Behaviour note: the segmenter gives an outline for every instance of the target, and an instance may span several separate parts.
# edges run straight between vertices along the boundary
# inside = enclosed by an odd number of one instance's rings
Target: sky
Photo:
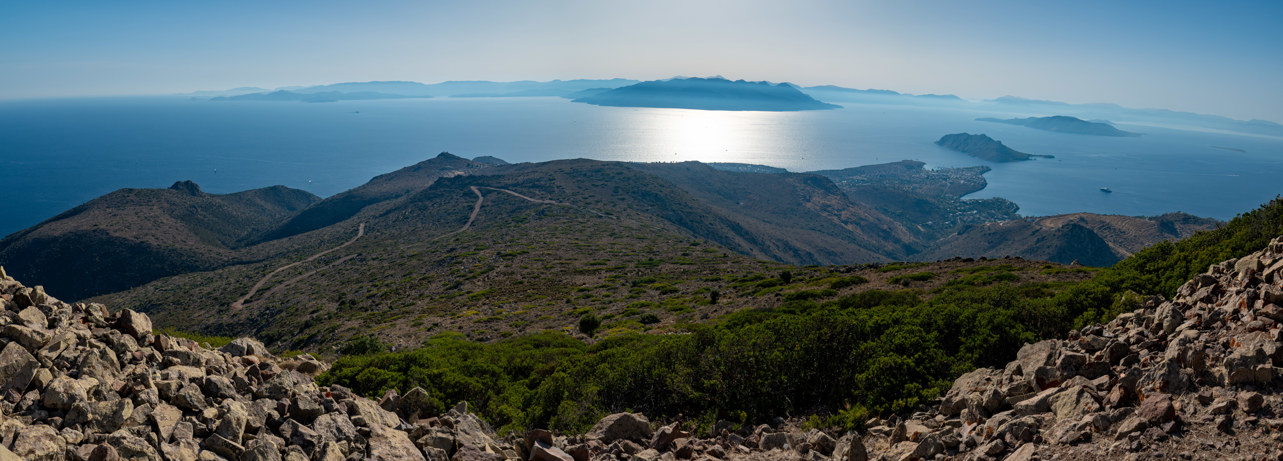
[[[419,1],[127,1],[123,2],[3,0],[0,4],[0,99],[179,93],[250,86],[268,88],[353,81],[404,80],[432,83],[449,80],[537,80],[622,77],[643,80],[685,76],[724,76],[728,78],[957,95],[974,101],[1010,95],[1075,103],[1108,102],[1136,108],[1159,108],[1283,122],[1283,1],[1152,1],[906,0],[884,1],[673,0]]]

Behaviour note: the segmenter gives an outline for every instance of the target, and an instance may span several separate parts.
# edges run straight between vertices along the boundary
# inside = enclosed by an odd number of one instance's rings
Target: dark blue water
[[[164,98],[115,98],[0,102],[0,236],[19,230],[108,192],[122,187],[166,187],[178,180],[195,180],[206,192],[225,193],[280,184],[327,196],[354,187],[373,177],[448,151],[466,157],[492,155],[516,163],[580,157],[607,160],[650,161],[690,160],[759,163],[800,171],[840,168],[907,159],[919,159],[934,167],[988,164],[990,186],[976,197],[999,196],[1016,201],[1026,216],[1082,211],[1143,215],[1180,211],[1223,219],[1251,209],[1283,192],[1276,179],[1283,173],[1283,139],[1118,124],[1121,129],[1148,133],[1140,138],[1107,138],[1058,134],[972,120],[977,117],[1053,114],[997,114],[967,110],[908,106],[850,105],[840,110],[785,113],[733,112],[601,107],[573,103],[557,98],[510,98],[353,101],[324,104],[256,102],[217,102]],[[1010,164],[991,164],[932,145],[943,134],[961,132],[986,133],[1021,151],[1057,157]],[[1106,185],[1114,194],[1099,192]]]

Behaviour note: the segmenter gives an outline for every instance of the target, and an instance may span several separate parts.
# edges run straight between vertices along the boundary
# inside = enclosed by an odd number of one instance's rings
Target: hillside
[[[835,109],[839,106],[818,101],[788,84],[772,84],[768,82],[749,82],[742,80],[732,81],[721,78],[677,78],[668,80],[648,81],[582,96],[571,101],[604,106],[676,108],[711,110],[754,111],[789,111]]]
[[[24,287],[0,267],[0,317],[3,321],[0,379],[11,403],[0,407],[8,432],[0,446],[0,458],[140,458],[367,457],[387,459],[534,457],[609,459],[714,458],[725,459],[922,459],[942,457],[1034,459],[1190,458],[1205,446],[1220,446],[1215,456],[1276,457],[1279,450],[1266,434],[1279,404],[1274,325],[1283,315],[1283,201],[1277,200],[1186,240],[1149,246],[1109,269],[1092,270],[1014,259],[902,263],[856,267],[762,267],[766,272],[700,278],[720,288],[703,292],[706,303],[629,305],[619,312],[593,306],[570,315],[577,327],[532,330],[484,343],[447,330],[392,352],[380,339],[358,334],[336,350],[345,356],[330,364],[307,353],[278,358],[255,339],[216,338],[153,328],[153,317],[133,310],[59,301],[39,287]],[[487,207],[487,194],[594,216],[576,222],[628,220],[582,204],[555,203],[463,182],[474,196],[473,211]],[[636,271],[628,294],[673,294],[677,281]],[[451,240],[485,226],[475,212],[439,240]],[[733,256],[698,255],[675,242],[655,242],[688,258],[729,259]],[[637,270],[698,263],[644,259]],[[555,184],[526,169],[524,184],[534,189]],[[666,306],[667,318],[652,328],[646,318]],[[424,215],[405,209],[400,216],[418,222]],[[573,173],[564,165],[524,165]],[[376,325],[401,326],[398,318],[382,318]],[[347,315],[381,312],[368,306]],[[594,172],[616,176],[619,171],[602,167]],[[459,176],[442,183],[485,178]]]
[[[1170,302],[1157,298],[1102,325],[1088,325],[1069,333],[1068,337],[1024,345],[1007,366],[977,369],[958,378],[940,402],[905,420],[879,420],[870,425],[862,443],[870,453],[892,458],[982,455],[1012,459],[1107,459],[1142,456],[1158,459],[1276,458],[1283,454],[1264,434],[1273,432],[1275,411],[1282,403],[1277,375],[1279,345],[1271,327],[1283,319],[1283,312],[1276,303],[1283,301],[1283,238],[1277,238],[1261,251],[1212,265],[1206,272],[1183,284]],[[958,420],[961,424],[938,424]]]
[[[600,307],[621,311],[636,303],[645,312],[689,314],[732,274],[769,273],[785,269],[777,263],[751,260],[742,254],[831,263],[843,258],[878,258],[877,253],[826,234],[834,231],[853,239],[859,235],[846,227],[855,219],[828,202],[849,206],[836,188],[815,189],[813,175],[780,176],[757,184],[756,197],[771,197],[780,204],[765,202],[753,212],[739,211],[707,185],[714,184],[738,194],[735,173],[719,173],[700,164],[652,166],[578,160],[484,168],[471,175],[439,179],[429,188],[370,206],[345,221],[328,228],[330,246],[290,253],[261,263],[175,277],[102,299],[141,307],[163,324],[210,333],[256,335],[273,344],[334,344],[375,327],[386,339],[412,343],[427,335],[446,330],[464,332],[479,338],[572,325],[581,308]],[[343,249],[269,277],[261,289],[244,301],[243,311],[229,308],[257,282],[275,269],[352,238],[363,222],[366,234]],[[410,319],[410,324],[389,325],[388,319]],[[805,199],[815,202],[805,207],[792,207]],[[641,328],[635,321],[624,327]]]
[[[830,179],[854,201],[862,206],[879,212],[902,224],[915,235],[915,249],[913,259],[923,259],[920,252],[934,246],[939,238],[963,226],[1004,221],[1017,218],[1017,205],[1004,199],[961,199],[967,194],[983,189],[988,183],[982,175],[990,169],[984,166],[927,170],[922,162],[908,160],[894,163],[813,172]]]
[[[809,355],[848,349],[850,337],[825,335],[861,325],[839,317],[790,325],[760,314],[757,320],[769,329],[789,328],[791,334],[764,338],[750,326],[730,341],[716,332],[746,320],[742,317],[680,335],[651,335],[667,348],[635,339],[591,346],[555,333],[525,337],[497,347],[471,346],[451,336],[437,336],[416,351],[354,355],[331,365],[307,354],[277,358],[252,338],[218,340],[220,347],[155,330],[148,315],[124,309],[111,313],[101,304],[68,304],[16,282],[0,268],[0,313],[6,321],[0,381],[16,402],[0,408],[8,432],[0,449],[2,459],[348,459],[542,459],[557,460],[766,459],[851,460],[882,459],[1164,459],[1277,458],[1283,454],[1270,438],[1282,388],[1276,376],[1279,344],[1270,325],[1283,319],[1283,240],[1280,236],[1261,251],[1219,263],[1182,285],[1172,301],[1152,297],[1108,322],[1071,329],[1065,337],[1026,342],[996,362],[934,385],[945,392],[927,402],[910,401],[896,412],[868,415],[857,406],[832,413],[804,411],[810,418],[763,418],[835,393],[863,401],[869,376],[854,375],[855,395],[828,380],[849,369],[851,356],[879,353],[872,378],[901,392],[916,387],[896,352],[859,349],[860,353]],[[930,338],[894,322],[889,326],[916,352],[914,362],[933,360]],[[683,348],[707,348],[695,363],[672,368],[665,362],[689,360]],[[520,377],[531,387],[524,397],[506,377]],[[694,399],[666,390],[713,390]],[[852,301],[860,311],[882,307],[865,301]],[[646,410],[648,414],[610,410],[620,405]],[[961,331],[973,339],[980,325],[968,324]],[[585,395],[581,377],[600,387]],[[635,357],[666,351],[641,365]],[[739,355],[763,347],[775,353]],[[803,354],[786,354],[798,344]]]
[[[936,247],[918,256],[923,259],[955,257],[990,257],[1017,256],[1066,264],[1074,262],[1090,266],[1109,266],[1156,242],[1181,239],[1197,231],[1215,228],[1218,224],[1215,220],[1200,218],[1181,213],[1174,213],[1148,218],[1140,218],[1082,213],[1046,217],[1026,218],[963,227],[953,234],[944,236]]]
[[[375,177],[365,184],[327,198],[307,208],[260,237],[260,241],[274,240],[323,228],[349,219],[367,206],[428,188],[439,178],[461,175],[497,164],[492,162],[469,160],[443,152],[436,157],[396,171]]]
[[[1014,218],[1015,206],[1000,199],[972,201],[959,196],[984,186],[983,168],[927,171],[914,161],[813,174],[724,172],[699,163],[645,164],[575,160],[509,165],[495,159],[468,160],[444,154],[373,180],[369,183],[253,226],[239,226],[235,244],[201,249],[217,253],[193,270],[171,270],[159,256],[98,255],[104,259],[70,265],[59,259],[36,259],[11,265],[33,273],[77,267],[111,267],[126,264],[151,276],[123,281],[113,289],[71,294],[145,310],[161,324],[209,334],[257,336],[274,347],[333,348],[358,334],[373,335],[395,344],[412,345],[429,336],[449,330],[487,341],[533,331],[570,328],[587,311],[619,316],[606,329],[642,331],[763,304],[729,287],[738,279],[802,270],[796,266],[870,263],[922,259],[940,237],[960,227]],[[46,254],[96,255],[96,250],[75,239],[42,245]],[[111,213],[137,221],[152,219],[148,209],[105,207]],[[1124,245],[1122,240],[1172,237],[1101,233],[1109,245]],[[1013,254],[1049,243],[1029,238],[1007,248]],[[1186,236],[1198,226],[1177,227],[1175,236]],[[734,303],[712,302],[715,291]],[[1144,219],[1118,217],[1120,224]]]
[[[289,217],[320,200],[310,193],[278,186],[224,195],[204,193],[191,181],[181,181],[166,189],[123,189],[93,200],[28,229],[9,235],[0,241],[0,264],[20,273],[36,284],[67,287],[62,296],[75,299],[122,290],[171,275],[209,270],[230,264],[246,262],[248,255],[237,250]]]
[[[1017,151],[1008,147],[1001,142],[993,139],[983,134],[956,133],[943,136],[935,143],[939,146],[967,154],[977,158],[993,162],[1008,162],[1030,160],[1037,157],[1052,158],[1048,155],[1035,155]]]
[[[977,118],[978,121],[1001,123],[1027,127],[1041,130],[1071,134],[1120,137],[1131,137],[1140,136],[1141,134],[1120,130],[1107,122],[1091,122],[1070,116],[1051,116],[1047,117],[1037,117],[1006,119],[986,118]]]

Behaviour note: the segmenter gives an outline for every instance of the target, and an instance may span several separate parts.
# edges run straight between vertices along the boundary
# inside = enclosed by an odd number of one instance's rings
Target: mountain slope
[[[488,167],[490,163],[469,160],[443,152],[436,157],[396,171],[378,176],[365,184],[327,198],[309,207],[279,226],[259,237],[259,241],[274,240],[315,230],[346,220],[367,206],[426,188],[439,178],[465,174],[471,171]]]
[[[898,223],[855,203],[826,177],[809,174],[744,174],[721,171],[694,161],[675,164],[639,164],[634,167],[664,178],[712,208],[711,213],[739,222],[739,237],[700,235],[744,254],[795,264],[832,264],[881,261],[905,258],[913,236]],[[751,246],[736,242],[742,239],[751,239]]]
[[[1066,339],[1050,339],[1022,346],[1014,360],[1004,366],[977,369],[958,378],[939,404],[927,406],[905,420],[876,420],[862,440],[870,455],[890,459],[925,458],[942,455],[968,459],[1216,459],[1231,453],[1244,459],[1274,459],[1281,455],[1276,442],[1261,434],[1273,432],[1275,413],[1282,403],[1277,369],[1283,359],[1273,325],[1283,319],[1279,285],[1283,277],[1283,238],[1274,238],[1265,250],[1212,265],[1208,270],[1183,284],[1170,302],[1156,297],[1102,325],[1089,325],[1069,333]]]
[[[31,228],[13,234],[0,241],[0,264],[20,273],[35,283],[70,287],[61,296],[74,299],[121,290],[170,275],[212,269],[241,260],[235,251],[254,237],[320,199],[310,193],[278,186],[224,195],[205,194],[191,181],[181,181],[166,189],[123,189],[88,202]]]
[[[1009,119],[979,118],[975,120],[1021,126],[1048,131],[1073,134],[1120,137],[1131,137],[1140,136],[1140,134],[1119,130],[1107,122],[1091,122],[1070,116],[1051,116],[1047,117],[1034,117]]]
[[[1192,235],[1197,231],[1212,229],[1219,225],[1215,220],[1200,218],[1181,213],[1172,213],[1150,218],[1143,218],[1085,213],[1077,213],[1047,217],[1024,218],[965,227],[953,234],[942,238],[937,247],[917,256],[921,259],[956,257],[991,257],[1014,256],[1068,264],[1075,261],[1088,266],[1108,266],[1147,246],[1166,240],[1178,240]]]
[[[116,292],[93,299],[144,309],[163,324],[206,333],[256,335],[273,344],[294,347],[330,346],[382,326],[385,339],[411,345],[442,331],[458,331],[480,339],[541,329],[570,327],[585,312],[631,313],[613,322],[624,331],[647,328],[645,314],[671,313],[686,322],[721,310],[699,311],[727,288],[728,279],[799,270],[796,265],[868,263],[956,256],[934,254],[936,236],[1015,213],[1009,202],[960,200],[960,195],[983,186],[982,169],[923,170],[920,163],[893,164],[815,174],[729,172],[696,163],[650,164],[573,160],[508,165],[490,158],[481,163],[443,154],[312,205],[301,212],[262,213],[257,222],[228,227],[236,233],[214,235],[201,245],[198,231],[221,229],[216,219],[192,226],[166,225],[159,229],[196,229],[157,234],[142,251],[125,242],[103,241],[113,252],[78,252],[72,243],[48,240],[37,246],[11,245],[2,249],[42,248],[46,255],[10,265],[15,274],[66,271],[65,267],[130,268],[96,278],[113,284],[76,295]],[[1109,253],[1127,239],[1143,242],[1184,235],[1197,226],[1173,227],[1174,233],[1109,233],[1090,226],[1093,231],[1044,232],[1036,238],[1009,238],[1014,244],[1001,250],[1060,248],[1045,256]],[[107,208],[125,223],[163,224],[167,207],[153,201],[134,207]],[[182,184],[164,193],[188,200],[214,200]],[[1110,217],[1124,231],[1137,218]],[[1092,245],[1071,244],[1095,236]]]

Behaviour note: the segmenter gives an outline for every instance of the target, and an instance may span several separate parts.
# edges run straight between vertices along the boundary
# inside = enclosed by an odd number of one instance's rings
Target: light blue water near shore
[[[973,120],[985,116],[1003,117],[1057,114],[1003,114],[955,108],[850,104],[840,110],[800,112],[731,112],[589,106],[555,98],[504,98],[355,101],[321,104],[282,102],[217,102],[168,98],[106,98],[0,102],[0,236],[20,230],[100,195],[122,187],[166,187],[178,180],[193,179],[207,192],[224,193],[280,184],[327,196],[364,183],[372,177],[448,151],[464,157],[492,155],[515,163],[580,157],[606,160],[739,162],[765,164],[800,171],[841,168],[908,159],[923,160],[930,167],[989,165],[989,186],[974,197],[1005,197],[1018,203],[1024,216],[1084,211],[1145,216],[1177,211],[1223,219],[1253,208],[1283,192],[1283,138],[1187,131],[1117,122],[1120,129],[1147,133],[1133,139],[1060,134]],[[995,165],[933,145],[942,134],[963,132],[985,133],[1018,150],[1056,158]]]

